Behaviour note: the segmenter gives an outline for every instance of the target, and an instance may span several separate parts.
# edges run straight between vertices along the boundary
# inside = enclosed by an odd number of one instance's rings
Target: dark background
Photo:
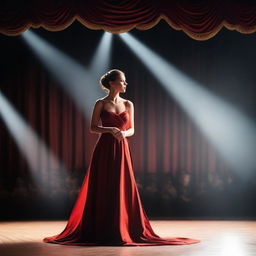
[[[224,160],[201,133],[190,118],[173,98],[167,95],[159,83],[116,35],[113,37],[111,67],[124,70],[129,85],[123,97],[133,101],[135,108],[135,120],[136,134],[129,139],[134,165],[134,172],[144,207],[149,217],[168,218],[254,218],[256,213],[254,204],[256,192],[255,173],[247,183],[242,182],[239,175]],[[49,182],[47,199],[43,198],[37,185],[33,179],[27,163],[8,130],[3,120],[0,121],[0,200],[1,206],[0,219],[67,218],[83,180],[97,136],[88,132],[88,120],[79,111],[70,97],[61,88],[58,81],[52,77],[20,36],[9,37],[1,35],[1,65],[0,90],[23,118],[27,121],[66,166],[69,172],[68,176],[62,176],[62,180]],[[173,29],[162,20],[154,27],[146,31],[134,30],[129,32],[172,64],[205,87],[242,111],[254,121],[256,112],[255,89],[256,80],[255,71],[256,62],[254,49],[256,38],[254,34],[241,34],[224,28],[211,39],[204,41],[197,41],[189,37],[184,33]],[[32,30],[38,35],[85,67],[89,65],[103,32],[99,30],[90,30],[77,22],[62,31],[52,32],[42,29]],[[192,167],[188,170],[186,162],[186,147],[188,138],[184,136],[189,123],[192,128]],[[50,181],[53,168],[49,165],[48,170],[38,170],[38,175]],[[162,148],[167,133],[170,137],[170,151],[164,153]],[[66,139],[61,128],[68,123],[72,124],[67,130],[70,136]],[[56,121],[54,124],[50,122],[53,108],[57,111]],[[53,134],[57,134],[58,146],[54,147],[51,140]],[[167,167],[163,162],[163,154],[169,154],[169,161]],[[177,139],[179,147],[174,149],[173,142]],[[208,160],[208,155],[214,160],[214,167]],[[174,135],[173,128],[177,128],[178,134]],[[76,145],[77,139],[83,142]]]

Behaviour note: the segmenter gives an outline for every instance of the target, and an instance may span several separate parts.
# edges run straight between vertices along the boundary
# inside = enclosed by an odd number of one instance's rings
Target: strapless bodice
[[[120,129],[121,130],[127,130],[129,121],[129,114],[127,110],[124,111],[120,113],[115,113],[110,111],[104,110],[103,109],[100,115],[102,123],[102,126],[111,127],[116,127]]]

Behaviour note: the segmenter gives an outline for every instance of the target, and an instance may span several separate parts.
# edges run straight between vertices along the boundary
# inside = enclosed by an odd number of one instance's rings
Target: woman
[[[113,69],[101,77],[100,84],[104,90],[108,92],[107,97],[97,100],[94,107],[91,122],[90,132],[101,134],[95,146],[89,167],[84,179],[82,186],[75,204],[65,228],[59,235],[44,238],[44,242],[75,245],[177,245],[197,243],[200,240],[179,237],[167,238],[161,238],[155,234],[150,224],[141,202],[134,175],[132,161],[127,137],[134,135],[134,107],[131,101],[120,97],[119,94],[125,92],[127,84],[125,75],[121,70]],[[102,126],[97,125],[101,118]]]

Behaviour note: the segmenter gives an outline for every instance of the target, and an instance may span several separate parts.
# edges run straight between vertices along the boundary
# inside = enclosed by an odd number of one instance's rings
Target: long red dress
[[[135,180],[129,146],[127,138],[119,141],[110,133],[102,133],[99,138],[94,148],[90,164],[75,204],[65,228],[60,234],[53,236],[44,238],[43,241],[46,242],[70,245],[172,245],[183,245],[201,242],[199,240],[181,237],[162,238],[155,234],[152,228],[142,205]],[[127,110],[121,113],[116,113],[104,110],[100,114],[103,126],[114,126],[123,130],[127,129],[129,121],[129,114]]]

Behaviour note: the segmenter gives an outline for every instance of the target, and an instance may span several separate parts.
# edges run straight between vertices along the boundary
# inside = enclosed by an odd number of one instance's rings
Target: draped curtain
[[[96,30],[101,29],[113,33],[120,33],[129,31],[134,28],[142,30],[152,29],[162,18],[174,29],[182,31],[195,40],[206,40],[212,37],[224,27],[231,30],[236,30],[242,33],[252,33],[256,31],[256,4],[254,1],[210,0],[207,1],[201,0],[194,1],[186,0],[173,1],[161,0],[156,1],[152,0],[122,0],[118,1],[108,0],[94,0],[72,1],[64,0],[60,1],[44,0],[39,1],[0,1],[0,33],[7,35],[18,35],[30,27],[34,28],[43,27],[48,30],[55,31],[63,30],[77,20],[88,28]]]

